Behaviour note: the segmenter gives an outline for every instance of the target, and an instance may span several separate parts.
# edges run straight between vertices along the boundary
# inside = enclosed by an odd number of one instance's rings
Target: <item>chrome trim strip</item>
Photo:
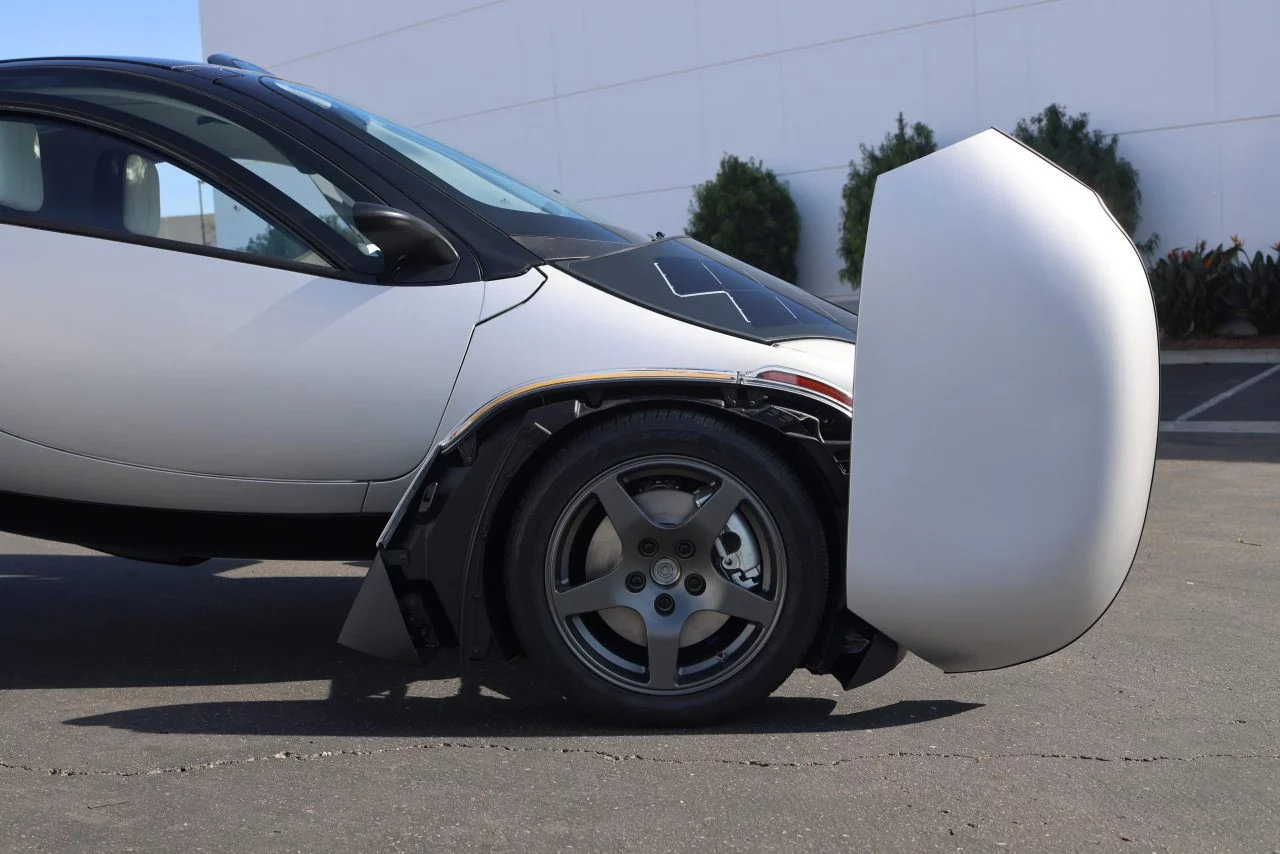
[[[437,445],[432,447],[424,459],[419,465],[408,487],[400,499],[379,536],[376,542],[376,548],[381,549],[386,548],[392,535],[406,514],[412,496],[416,494],[431,465],[440,453],[441,446]]]
[[[442,449],[446,451],[452,448],[472,426],[500,405],[527,393],[570,385],[591,384],[621,380],[633,381],[652,380],[697,381],[715,381],[735,384],[741,380],[737,372],[725,371],[677,369],[634,369],[581,374],[557,377],[530,382],[510,389],[492,398],[456,426],[441,443]]]

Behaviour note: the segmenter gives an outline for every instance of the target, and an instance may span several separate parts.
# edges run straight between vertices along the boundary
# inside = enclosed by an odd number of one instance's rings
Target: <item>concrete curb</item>
[[[1160,359],[1162,365],[1221,364],[1280,364],[1280,349],[1223,349],[1219,350],[1161,350]]]

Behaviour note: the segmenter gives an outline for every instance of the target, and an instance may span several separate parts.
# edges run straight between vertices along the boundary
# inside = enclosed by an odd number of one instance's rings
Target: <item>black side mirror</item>
[[[447,239],[434,226],[411,214],[388,206],[361,202],[353,205],[352,212],[355,225],[362,234],[378,247],[385,264],[385,272],[379,279],[387,282],[404,283],[438,281],[450,278],[459,263],[459,254]]]

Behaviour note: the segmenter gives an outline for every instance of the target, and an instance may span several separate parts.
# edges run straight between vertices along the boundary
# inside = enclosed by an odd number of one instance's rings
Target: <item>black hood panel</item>
[[[856,341],[857,316],[764,272],[691,239],[668,238],[588,258],[558,262],[558,266],[590,284],[648,308],[705,327],[765,343],[804,338],[825,338],[852,342]]]

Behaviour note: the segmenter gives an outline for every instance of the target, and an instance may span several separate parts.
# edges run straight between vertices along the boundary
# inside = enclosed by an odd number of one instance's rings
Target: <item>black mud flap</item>
[[[437,588],[423,571],[414,572],[413,563],[423,564],[423,530],[438,515],[437,484],[423,482],[431,464],[429,460],[384,530],[376,555],[348,614],[338,639],[340,644],[376,657],[416,665],[425,665],[440,647],[456,645],[452,621]],[[403,543],[403,548],[392,547]]]
[[[863,651],[856,655],[846,655],[836,661],[832,673],[846,691],[865,685],[886,675],[898,666],[905,658],[907,650],[881,633],[876,633],[874,637]]]
[[[881,678],[897,667],[905,658],[908,650],[854,615],[841,604],[839,610],[832,621],[823,629],[814,649],[816,655],[806,666],[809,671],[818,675],[831,675],[848,691]]]
[[[340,644],[377,657],[412,664],[425,664],[437,650],[462,648],[463,660],[492,656],[510,657],[492,646],[493,634],[487,618],[483,565],[494,509],[515,471],[552,432],[575,418],[579,408],[572,402],[544,406],[494,429],[480,442],[473,436],[426,460],[378,539],[377,553],[337,640]]]
[[[432,633],[428,623],[425,633],[416,638],[410,635],[410,623],[403,609],[413,606],[412,602],[402,602],[402,597],[398,595],[381,552],[375,558],[354,601],[338,638],[340,644],[373,656],[407,664],[425,664],[434,648],[430,643]]]

